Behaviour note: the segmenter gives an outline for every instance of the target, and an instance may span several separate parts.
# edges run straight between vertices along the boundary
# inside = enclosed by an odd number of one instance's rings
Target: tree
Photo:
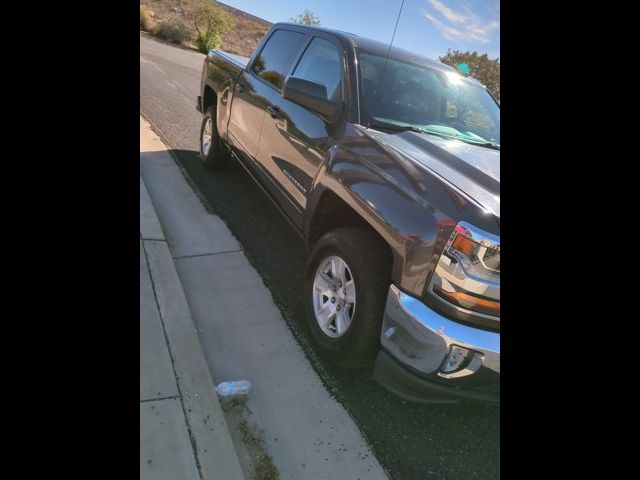
[[[495,96],[498,101],[500,100],[500,62],[499,57],[491,60],[486,53],[481,55],[476,52],[464,52],[448,49],[447,54],[438,58],[440,61],[455,68],[460,64],[466,64],[468,67],[469,75],[484,84],[491,93]]]
[[[203,53],[207,53],[212,49],[219,48],[222,44],[223,36],[231,30],[235,25],[235,21],[227,11],[208,0],[204,0],[195,10],[193,16],[193,22],[197,33],[196,42],[199,50]]]
[[[320,20],[311,10],[305,9],[303,13],[294,18],[289,19],[293,23],[311,26],[316,26],[316,27],[321,25]]]

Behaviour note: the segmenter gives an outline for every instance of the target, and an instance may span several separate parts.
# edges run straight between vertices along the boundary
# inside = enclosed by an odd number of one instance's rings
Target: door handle
[[[280,108],[276,106],[270,106],[266,108],[272,118],[276,118],[280,116],[280,112],[281,112]]]

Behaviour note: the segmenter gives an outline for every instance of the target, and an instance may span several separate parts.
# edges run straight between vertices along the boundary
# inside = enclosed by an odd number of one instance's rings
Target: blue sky
[[[486,53],[492,58],[500,56],[500,0],[405,0],[393,45],[433,58],[445,54],[448,48]],[[363,36],[390,43],[402,0],[222,0],[227,4],[272,22],[287,21],[301,13],[306,8],[316,13],[324,27],[347,31]]]

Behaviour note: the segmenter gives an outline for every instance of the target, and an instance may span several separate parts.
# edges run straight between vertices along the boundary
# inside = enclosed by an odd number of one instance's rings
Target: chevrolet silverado
[[[316,350],[345,368],[374,364],[374,378],[394,393],[414,401],[446,402],[470,399],[499,403],[500,357],[500,105],[482,84],[449,66],[388,45],[342,32],[279,22],[269,30],[250,59],[212,49],[204,60],[197,108],[203,115],[199,147],[201,160],[212,170],[222,168],[230,156],[238,160],[310,246],[304,294],[308,305],[308,324]]]

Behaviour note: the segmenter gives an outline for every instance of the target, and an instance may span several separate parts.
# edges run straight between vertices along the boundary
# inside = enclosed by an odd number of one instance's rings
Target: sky
[[[500,0],[405,0],[394,41],[395,46],[435,59],[446,53],[448,49],[486,53],[492,58],[500,57]],[[390,43],[403,0],[223,0],[224,3],[272,22],[288,21],[308,8],[319,18],[323,27],[346,31],[362,36]]]

